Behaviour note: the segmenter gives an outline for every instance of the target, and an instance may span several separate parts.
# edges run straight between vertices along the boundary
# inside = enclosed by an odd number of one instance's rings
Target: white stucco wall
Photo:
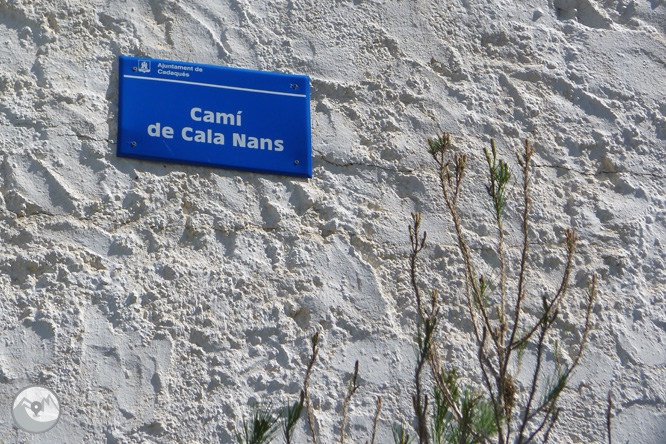
[[[491,217],[484,200],[482,148],[494,137],[500,153],[512,160],[526,137],[536,145],[531,291],[535,297],[558,282],[563,229],[573,225],[581,238],[570,290],[578,298],[588,272],[600,277],[589,348],[562,402],[563,412],[554,443],[604,443],[606,395],[612,389],[615,440],[620,443],[655,444],[666,443],[666,335],[664,246],[666,233],[666,4],[659,0],[450,1],[180,0],[0,0],[0,400],[0,443],[228,443],[252,401],[280,403],[298,397],[313,331],[321,331],[322,345],[310,387],[322,443],[337,442],[345,382],[358,358],[361,388],[351,404],[349,441],[362,444],[369,436],[376,395],[384,397],[377,442],[392,442],[390,424],[412,418],[414,307],[407,280],[408,226],[410,211],[422,211],[430,242],[424,254],[423,282],[442,292],[441,353],[447,365],[459,367],[475,381],[471,335],[465,324],[460,261],[425,140],[440,131],[452,132],[455,145],[469,155],[469,198],[462,201],[472,247],[482,256],[493,243]],[[309,75],[311,79],[313,178],[309,180],[117,158],[118,56],[122,54]],[[32,383],[53,387],[64,405],[60,423],[47,434],[32,436],[14,427],[9,406],[17,390]],[[560,320],[565,355],[575,349],[580,304],[571,299]],[[510,235],[507,241],[517,252],[520,236]],[[305,421],[298,438],[305,443]]]

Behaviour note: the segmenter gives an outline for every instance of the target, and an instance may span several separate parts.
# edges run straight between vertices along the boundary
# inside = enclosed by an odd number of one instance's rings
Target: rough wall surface
[[[229,443],[253,401],[280,403],[298,397],[313,332],[321,331],[322,347],[310,387],[322,443],[336,442],[347,377],[359,359],[361,388],[350,405],[348,440],[361,443],[369,439],[376,395],[384,397],[377,442],[391,443],[391,424],[412,418],[415,312],[406,269],[409,213],[422,211],[430,242],[424,255],[422,284],[441,291],[441,348],[446,364],[475,380],[471,335],[466,321],[460,258],[437,186],[434,165],[424,146],[439,130],[452,132],[455,146],[470,155],[469,193],[461,204],[471,244],[479,258],[494,244],[492,221],[484,196],[482,148],[494,137],[501,154],[510,159],[527,137],[536,145],[531,294],[536,298],[559,282],[564,228],[574,226],[581,240],[571,284],[572,295],[579,298],[589,272],[600,277],[589,348],[562,402],[563,412],[554,443],[604,443],[606,396],[612,390],[614,435],[618,443],[657,444],[666,442],[666,315],[665,309],[666,175],[666,6],[662,0],[525,0],[380,1],[250,0],[0,0],[0,395],[0,442],[44,443]],[[122,54],[310,75],[314,178],[307,180],[117,158],[118,56]],[[20,387],[35,383],[53,387],[64,405],[59,425],[44,435],[30,435],[14,427],[8,405]],[[571,298],[559,321],[565,359],[577,347],[581,306]],[[517,252],[520,235],[509,235],[507,242]],[[304,443],[307,435],[304,421],[297,433]]]

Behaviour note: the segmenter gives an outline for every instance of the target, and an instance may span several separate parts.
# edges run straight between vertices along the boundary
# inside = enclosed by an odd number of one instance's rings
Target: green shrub
[[[530,184],[534,147],[526,140],[523,152],[516,155],[522,171],[521,253],[519,261],[511,262],[506,258],[504,216],[507,206],[512,204],[508,191],[512,176],[508,163],[498,157],[495,145],[491,140],[491,151],[483,150],[489,173],[486,189],[497,231],[496,254],[500,268],[493,273],[499,276],[499,285],[489,285],[489,279],[477,271],[482,268],[468,246],[458,207],[459,199],[465,192],[464,181],[468,156],[453,151],[450,135],[446,133],[429,140],[429,152],[435,161],[442,195],[452,223],[464,270],[467,313],[471,321],[477,359],[475,367],[481,388],[478,392],[466,387],[461,396],[454,363],[445,363],[451,371],[444,370],[434,342],[439,310],[437,291],[430,291],[430,301],[426,301],[418,279],[417,258],[425,246],[426,233],[421,231],[421,214],[413,214],[409,230],[411,243],[410,274],[418,314],[417,345],[419,352],[415,375],[415,392],[413,400],[419,444],[441,443],[460,444],[485,443],[531,443],[537,438],[547,443],[561,411],[557,402],[582,355],[590,328],[590,316],[595,294],[596,280],[593,276],[589,282],[582,324],[582,341],[570,364],[564,363],[557,348],[559,331],[554,328],[562,301],[567,297],[577,236],[573,230],[566,230],[565,264],[558,289],[553,294],[540,297],[542,310],[536,321],[530,322],[525,314],[525,303],[530,297],[526,275],[531,205]],[[528,344],[534,349],[536,364],[525,388],[521,388],[515,383],[520,362]],[[422,386],[423,368],[427,362],[435,382],[433,406],[429,406],[428,395]],[[550,343],[554,343],[555,369],[549,375],[544,368],[545,356]],[[516,283],[508,284],[507,267],[515,267]],[[509,293],[510,288],[516,289],[514,294]]]
[[[565,231],[565,263],[558,288],[553,294],[540,297],[541,313],[531,322],[526,315],[526,304],[531,297],[527,277],[531,205],[530,184],[534,147],[526,140],[523,152],[516,154],[522,177],[520,222],[521,230],[520,260],[512,262],[506,258],[504,218],[506,208],[513,203],[509,197],[512,174],[509,164],[498,157],[494,141],[490,151],[484,150],[488,174],[486,189],[497,231],[496,254],[500,268],[492,274],[499,276],[497,285],[477,270],[483,269],[469,247],[458,210],[459,199],[465,192],[464,181],[468,156],[453,151],[450,135],[446,133],[429,140],[429,152],[435,161],[443,200],[450,216],[464,270],[466,310],[473,327],[473,340],[475,344],[477,389],[461,383],[455,363],[441,363],[436,338],[441,303],[437,290],[423,290],[418,281],[419,256],[425,247],[427,235],[421,229],[422,215],[413,213],[409,233],[410,238],[409,273],[417,311],[416,345],[417,353],[412,400],[415,426],[414,436],[401,424],[392,425],[395,444],[411,444],[417,437],[419,444],[525,444],[536,441],[547,443],[561,411],[557,403],[581,357],[588,338],[591,310],[595,298],[596,280],[593,276],[588,283],[586,306],[581,322],[582,340],[570,363],[566,364],[558,349],[558,330],[554,327],[560,307],[568,294],[577,234],[572,230]],[[281,424],[284,441],[291,444],[296,424],[305,413],[314,444],[318,444],[314,415],[309,396],[309,382],[319,351],[319,332],[311,340],[311,356],[306,369],[300,400],[274,411],[256,408],[250,421],[244,421],[237,439],[240,444],[262,444],[271,442]],[[357,380],[360,365],[357,360],[343,404],[340,443],[345,443],[348,403],[359,388]],[[522,358],[529,345],[537,361],[524,388],[515,383]],[[377,425],[381,410],[381,397],[378,397],[371,438],[367,443],[374,444]],[[549,350],[555,357],[554,370],[549,373],[544,369],[546,354]],[[609,395],[609,409],[607,415],[608,438],[610,443],[611,400]],[[507,276],[509,267],[517,278],[511,285]],[[433,381],[430,386],[423,381]]]

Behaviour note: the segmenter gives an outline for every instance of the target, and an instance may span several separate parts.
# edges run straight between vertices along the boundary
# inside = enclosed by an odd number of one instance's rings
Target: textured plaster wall
[[[461,204],[474,254],[493,263],[493,223],[484,199],[482,147],[495,137],[500,153],[511,159],[526,137],[536,144],[531,296],[556,287],[560,275],[564,229],[573,225],[581,238],[570,290],[578,298],[589,271],[600,278],[589,348],[562,402],[563,412],[555,443],[604,443],[606,396],[612,390],[615,440],[620,443],[655,444],[666,443],[666,274],[664,261],[666,229],[666,8],[663,0],[557,0],[493,1],[137,0],[0,0],[0,441],[10,443],[229,443],[253,400],[278,403],[298,397],[313,331],[321,331],[322,347],[310,386],[321,442],[336,443],[346,379],[359,359],[361,388],[349,408],[350,442],[368,440],[376,395],[384,397],[377,442],[391,443],[390,424],[410,420],[415,312],[406,274],[409,213],[420,210],[430,237],[422,269],[423,284],[441,290],[441,356],[476,381],[470,332],[465,313],[460,259],[424,142],[438,131],[451,131],[456,147],[469,154],[468,196]],[[117,158],[118,56],[123,54],[310,75],[314,178],[307,180]],[[14,427],[8,404],[21,387],[36,383],[54,388],[64,405],[60,424],[46,435],[30,435]],[[558,324],[565,359],[577,348],[581,306],[571,298]],[[520,237],[512,233],[507,240],[512,258],[517,255]],[[304,422],[298,440],[306,441]]]

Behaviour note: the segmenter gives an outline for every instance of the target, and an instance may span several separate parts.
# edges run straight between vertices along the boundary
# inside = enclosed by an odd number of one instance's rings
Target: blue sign
[[[171,61],[120,56],[119,101],[118,156],[163,162],[184,163],[300,177],[312,177],[309,77]]]

